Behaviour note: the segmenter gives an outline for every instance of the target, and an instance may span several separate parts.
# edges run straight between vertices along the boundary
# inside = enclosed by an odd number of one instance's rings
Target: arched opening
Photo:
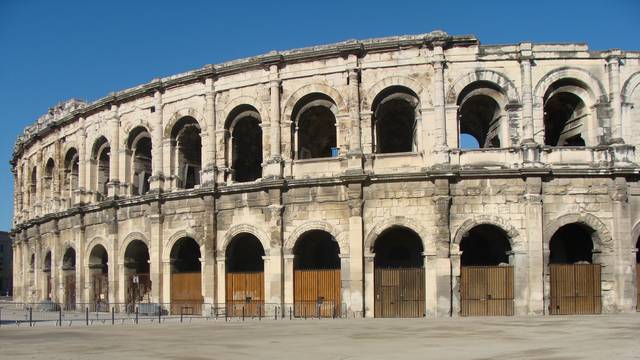
[[[465,87],[459,95],[457,100],[458,110],[457,114],[459,123],[460,148],[464,145],[462,136],[467,135],[473,137],[478,144],[477,148],[497,148],[501,146],[501,132],[503,113],[500,104],[495,100],[503,97],[501,90],[496,84],[484,81],[477,81]]]
[[[45,281],[45,299],[51,301],[53,298],[53,289],[51,273],[52,258],[51,257],[51,251],[47,251],[43,262],[42,271],[44,275]]]
[[[199,245],[193,238],[185,237],[178,240],[174,245],[170,253],[171,263],[171,314],[200,314],[202,311],[202,305],[203,301],[201,281],[201,254]]]
[[[226,252],[226,292],[227,314],[234,316],[239,316],[243,314],[246,316],[264,316],[264,260],[265,252],[259,240],[253,235],[246,233],[242,233],[234,237],[227,247]]]
[[[420,102],[418,96],[408,88],[400,86],[393,86],[384,90],[376,96],[372,104],[373,120],[373,125],[374,153],[388,153],[409,152],[417,150],[417,140],[416,136],[417,124],[421,116],[420,109]]]
[[[549,245],[549,264],[551,289],[550,294],[550,314],[597,314],[601,312],[601,264],[593,264],[593,256],[594,244],[592,238],[596,232],[586,224],[572,223],[560,227],[551,238]]]
[[[93,148],[92,159],[94,171],[94,177],[93,182],[99,199],[104,199],[108,194],[108,190],[107,186],[109,181],[110,171],[110,145],[105,137],[100,137],[95,143]]]
[[[128,164],[128,178],[131,185],[131,195],[145,195],[150,189],[150,185],[149,180],[152,173],[152,142],[150,133],[143,127],[136,127],[129,134],[127,154]]]
[[[145,302],[150,302],[151,289],[150,270],[150,260],[148,248],[145,242],[138,240],[133,240],[127,246],[124,256],[125,278],[127,282],[127,296],[126,294],[127,310],[130,312],[135,309],[135,304]]]
[[[509,238],[505,231],[497,226],[489,224],[480,224],[469,230],[462,238],[460,244],[461,255],[460,284],[460,312],[462,316],[507,316],[514,315],[514,268],[508,264],[511,251]]]
[[[78,151],[74,148],[70,148],[67,152],[65,156],[65,188],[67,197],[70,201],[73,197],[74,192],[79,189],[79,156]]]
[[[97,244],[99,245],[94,246],[89,255],[89,268],[92,290],[92,304],[94,307],[95,311],[109,311],[109,290],[108,267],[108,255],[104,246]]]
[[[173,128],[171,135],[173,162],[176,176],[178,180],[176,186],[185,189],[191,189],[200,184],[200,173],[202,165],[201,156],[202,149],[201,134],[201,130],[197,120],[189,116],[185,116],[176,122]]]
[[[374,292],[375,296],[374,317],[400,317],[404,318],[425,316],[425,279],[423,255],[424,250],[421,238],[413,231],[407,228],[398,226],[385,230],[376,240],[374,246]]]
[[[263,159],[262,136],[261,119],[260,115],[256,109],[248,105],[238,107],[231,112],[227,120],[227,124],[226,128],[227,132],[227,147],[231,149],[230,155],[233,178],[235,182],[245,182],[257,180],[262,176],[262,163]]]
[[[294,158],[300,159],[324,158],[337,156],[337,126],[336,122],[337,108],[336,104],[329,96],[319,93],[313,93],[305,96],[297,102],[292,111],[292,117],[294,129],[294,139],[291,141],[296,144]]]
[[[43,181],[44,204],[49,206],[53,197],[54,182],[55,172],[55,163],[53,159],[49,158],[46,164],[45,169],[45,175]]]
[[[588,141],[587,135],[590,113],[582,97],[586,92],[583,85],[577,81],[568,79],[563,79],[552,84],[546,92],[543,99],[544,109],[545,145],[554,146],[585,146]]]
[[[76,254],[74,249],[70,247],[65,252],[62,259],[62,274],[64,293],[63,301],[65,310],[75,310],[76,306]]]
[[[30,179],[30,193],[29,195],[30,205],[33,206],[36,204],[37,198],[37,167],[34,166],[31,172]]]
[[[311,230],[301,235],[293,249],[294,255],[294,315],[300,317],[330,317],[337,316],[342,313],[341,294],[340,254],[339,246],[335,238],[326,231],[318,230]]]

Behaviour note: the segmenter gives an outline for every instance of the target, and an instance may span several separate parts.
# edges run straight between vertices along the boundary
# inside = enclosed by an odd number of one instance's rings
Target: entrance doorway
[[[182,314],[186,315],[197,314],[201,314],[203,301],[201,281],[201,265],[200,258],[201,256],[199,244],[192,238],[186,237],[177,241],[173,247],[171,253],[171,308],[170,310],[171,314]]]
[[[231,316],[264,316],[264,262],[263,257],[265,253],[260,241],[254,236],[247,233],[236,235],[229,244],[226,251],[226,302],[227,314]]]

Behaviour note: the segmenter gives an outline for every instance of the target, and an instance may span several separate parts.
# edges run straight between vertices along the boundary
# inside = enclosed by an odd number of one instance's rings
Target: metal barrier
[[[327,301],[321,302],[298,302],[291,304],[282,304],[266,303],[259,301],[235,301],[218,304],[206,303],[188,304],[183,302],[167,303],[101,303],[97,304],[93,303],[62,304],[49,301],[34,303],[0,302],[0,326],[12,325],[17,326],[68,326],[77,325],[88,326],[102,324],[124,324],[165,323],[169,322],[178,323],[192,322],[194,320],[222,320],[226,321],[314,319],[345,318],[347,313],[345,304],[336,304]]]

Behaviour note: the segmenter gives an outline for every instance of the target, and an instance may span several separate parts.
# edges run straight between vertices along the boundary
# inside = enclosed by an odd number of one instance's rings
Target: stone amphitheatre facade
[[[549,44],[481,45],[474,36],[451,36],[438,31],[427,34],[357,41],[279,52],[206,67],[117,92],[91,103],[73,100],[58,104],[19,137],[13,155],[14,193],[14,295],[21,302],[55,301],[70,307],[80,304],[109,305],[141,303],[188,306],[193,313],[243,304],[248,312],[270,312],[291,306],[296,316],[315,311],[322,315],[424,317],[619,312],[635,311],[637,300],[636,248],[640,230],[640,168],[634,147],[640,142],[640,52],[592,51],[584,44]]]

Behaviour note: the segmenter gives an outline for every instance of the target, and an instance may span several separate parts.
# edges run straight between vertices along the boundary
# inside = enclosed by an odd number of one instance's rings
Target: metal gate
[[[551,285],[550,314],[555,315],[584,314],[597,314],[601,313],[601,268],[599,264],[550,264],[550,283]]]
[[[460,306],[461,316],[510,316],[514,315],[514,301],[513,266],[469,266],[467,267],[461,267],[460,288],[461,308]]]
[[[341,280],[340,269],[328,269],[324,270],[298,270],[294,271],[294,316],[299,317],[327,317],[340,316],[341,312]]]
[[[64,296],[65,310],[69,311],[71,310],[75,310],[76,304],[76,280],[75,273],[71,275],[66,275],[64,278]]]
[[[405,269],[375,269],[374,276],[374,285],[375,299],[374,316],[383,318],[396,317],[404,318],[419,317],[425,317],[425,275],[424,268],[407,268]]]
[[[171,307],[170,312],[177,315],[182,314],[189,315],[202,313],[202,308],[203,300],[201,284],[201,272],[195,273],[180,273],[171,275]]]
[[[149,297],[151,289],[151,282],[149,274],[130,274],[127,278],[127,295],[126,299],[127,307],[128,311],[131,312],[135,311],[135,304],[143,302],[151,302]]]
[[[94,307],[93,311],[109,311],[108,300],[108,274],[99,273],[97,274],[93,274],[92,278],[93,298],[93,303]]]
[[[227,314],[230,316],[264,316],[264,272],[236,272],[236,273],[226,273],[226,300]]]

